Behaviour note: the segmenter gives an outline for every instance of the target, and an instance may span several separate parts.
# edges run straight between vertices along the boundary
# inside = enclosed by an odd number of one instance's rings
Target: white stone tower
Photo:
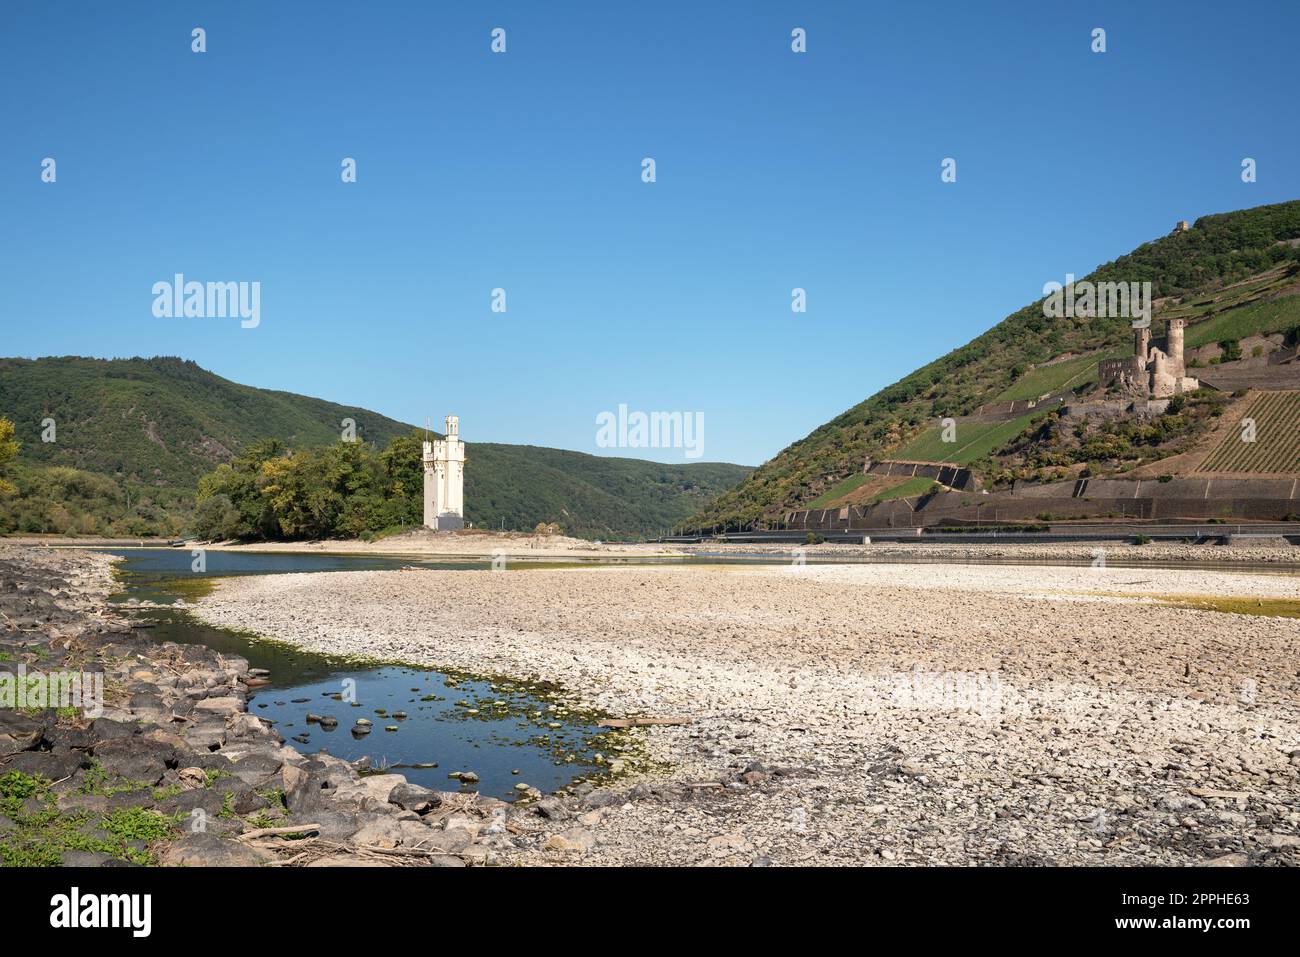
[[[446,439],[423,443],[424,489],[424,526],[441,531],[464,528],[463,507],[463,475],[465,460],[465,447],[458,435],[458,417],[450,414],[446,419]]]

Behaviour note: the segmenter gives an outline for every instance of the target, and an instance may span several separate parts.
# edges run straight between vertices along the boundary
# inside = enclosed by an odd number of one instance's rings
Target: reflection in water
[[[549,793],[606,768],[627,748],[627,735],[597,727],[598,716],[572,712],[562,701],[549,699],[546,689],[506,679],[491,681],[404,665],[365,664],[299,650],[293,646],[203,624],[179,608],[145,608],[138,613],[157,624],[147,632],[157,640],[201,645],[246,658],[252,668],[269,670],[269,682],[250,693],[249,712],[274,722],[276,729],[304,754],[322,750],[349,761],[367,756],[375,766],[399,769],[411,782],[440,790],[461,788],[504,798],[518,797],[522,783]],[[125,558],[117,570],[127,589],[113,600],[169,603],[203,592],[213,576],[337,570],[390,569],[414,564],[408,559],[273,553],[206,553],[206,575],[193,573],[188,549],[104,550]],[[416,563],[421,567],[484,568],[486,563]],[[466,784],[448,777],[452,772],[474,772],[479,781]]]

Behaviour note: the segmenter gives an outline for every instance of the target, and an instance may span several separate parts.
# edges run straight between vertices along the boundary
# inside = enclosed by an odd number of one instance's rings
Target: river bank
[[[663,767],[623,795],[596,792],[567,851],[527,822],[500,859],[521,863],[1188,864],[1300,863],[1300,620],[1285,617],[1300,600],[1300,579],[1219,571],[1025,566],[811,565],[783,567],[608,567],[490,571],[342,572],[226,580],[197,607],[205,621],[257,630],[315,651],[369,655],[556,681],[607,713],[689,719],[686,724],[647,728],[649,754]],[[1232,614],[1190,606],[1193,600],[1244,603],[1265,614]]]
[[[473,530],[451,533],[418,530],[371,541],[356,539],[315,541],[188,543],[177,548],[244,553],[287,553],[398,556],[486,561],[501,557],[528,560],[628,560],[699,556],[791,558],[797,554],[810,559],[873,560],[921,559],[954,562],[1005,561],[1082,563],[1119,562],[1129,564],[1156,563],[1271,564],[1300,568],[1300,547],[1276,540],[1231,545],[1156,542],[1140,545],[1112,542],[1047,543],[993,542],[972,544],[920,542],[856,544],[752,543],[706,542],[697,544],[601,543],[559,535]],[[141,540],[68,538],[64,536],[23,536],[0,540],[19,547],[166,547],[166,543]]]
[[[683,554],[675,546],[629,543],[602,543],[560,535],[489,531],[472,529],[442,533],[418,529],[373,540],[339,539],[305,541],[203,542],[176,544],[177,548],[201,547],[205,550],[254,553],[313,553],[443,557],[470,560],[489,560],[499,553],[533,559],[577,559],[625,556],[647,557]],[[169,543],[144,539],[70,538],[66,536],[16,536],[0,540],[16,546],[45,547],[168,547]]]
[[[34,548],[0,545],[0,685],[24,690],[0,708],[0,859],[6,866],[114,866],[148,864],[199,866],[460,866],[490,862],[521,820],[541,822],[560,805],[535,793],[536,800],[513,804],[465,790],[440,791],[410,783],[399,773],[372,774],[369,760],[344,761],[321,751],[308,756],[288,746],[270,722],[248,712],[249,692],[268,680],[244,658],[198,645],[151,640],[148,619],[107,601],[119,589],[107,554]],[[47,680],[71,675],[103,690],[70,703],[53,698]],[[565,806],[577,809],[592,787],[575,787]]]

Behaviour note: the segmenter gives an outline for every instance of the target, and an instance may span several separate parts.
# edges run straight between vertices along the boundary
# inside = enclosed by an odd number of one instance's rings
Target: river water
[[[520,783],[551,793],[606,769],[626,745],[619,734],[597,727],[598,716],[569,712],[542,688],[504,679],[493,681],[405,665],[367,664],[299,650],[289,645],[202,624],[181,608],[149,608],[135,612],[155,625],[146,632],[158,640],[200,644],[245,657],[253,668],[268,669],[270,683],[250,691],[249,712],[270,720],[291,745],[308,754],[322,750],[349,761],[368,756],[374,766],[397,770],[414,783],[439,790],[471,790],[506,799],[518,796]],[[199,593],[213,577],[249,574],[389,569],[411,566],[457,569],[486,568],[487,562],[435,562],[382,557],[309,554],[207,552],[204,572],[193,572],[191,553],[185,549],[102,549],[123,559],[116,568],[124,589],[112,599],[119,604],[134,599],[167,605]],[[479,775],[477,783],[460,783],[448,774],[467,771]],[[337,726],[307,721],[308,714],[335,718]],[[361,733],[358,718],[371,722],[368,733]]]

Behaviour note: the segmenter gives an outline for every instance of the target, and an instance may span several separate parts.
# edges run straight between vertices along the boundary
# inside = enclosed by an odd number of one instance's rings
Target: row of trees
[[[418,523],[422,520],[422,494],[421,433],[417,431],[395,439],[382,452],[360,442],[342,442],[325,447],[290,451],[278,440],[265,440],[248,445],[230,464],[224,464],[200,480],[192,529],[199,538],[228,539],[359,537]]]

